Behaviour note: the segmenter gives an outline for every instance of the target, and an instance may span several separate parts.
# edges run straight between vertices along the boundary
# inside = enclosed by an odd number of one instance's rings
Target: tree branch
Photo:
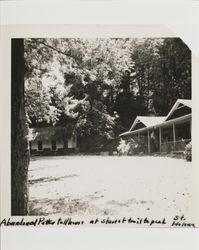
[[[39,43],[57,52],[58,53],[71,58],[74,59],[70,54],[70,52],[67,53],[60,50],[44,42],[39,40]],[[30,40],[34,40],[36,39],[32,39]]]

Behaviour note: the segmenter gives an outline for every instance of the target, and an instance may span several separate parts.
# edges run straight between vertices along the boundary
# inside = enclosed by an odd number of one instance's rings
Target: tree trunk
[[[27,215],[28,211],[28,194],[27,181],[28,175],[29,155],[28,142],[26,137],[28,132],[25,118],[24,97],[24,43],[23,39],[12,39],[12,43],[11,47],[12,57],[11,68],[12,66],[11,75],[11,215],[14,216]]]

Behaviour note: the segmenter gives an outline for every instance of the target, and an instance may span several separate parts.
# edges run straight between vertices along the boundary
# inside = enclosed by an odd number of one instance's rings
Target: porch
[[[165,153],[174,152],[182,152],[184,151],[186,146],[191,140],[191,118],[190,116],[188,117],[184,117],[173,120],[162,124],[162,126],[159,126],[159,133],[160,139],[159,143],[160,147],[160,152],[167,152]]]
[[[180,117],[170,120],[164,122],[155,126],[147,127],[135,130],[128,133],[125,137],[130,138],[137,142],[139,149],[137,153],[180,153],[184,152],[186,146],[191,140],[191,115],[185,115],[187,116]]]

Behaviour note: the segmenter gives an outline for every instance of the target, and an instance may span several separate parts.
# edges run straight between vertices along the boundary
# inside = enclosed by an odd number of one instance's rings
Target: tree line
[[[26,115],[29,126],[53,126],[72,124],[79,137],[83,139],[101,138],[103,142],[115,138],[120,133],[128,129],[137,115],[165,115],[174,103],[177,98],[191,98],[191,51],[183,42],[180,38],[163,38],[123,39],[119,38],[101,39],[74,39],[25,39],[25,93]]]

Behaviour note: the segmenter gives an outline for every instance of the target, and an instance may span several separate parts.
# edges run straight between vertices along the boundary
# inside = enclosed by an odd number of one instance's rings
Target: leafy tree
[[[52,99],[53,93],[51,93],[50,85],[45,85],[44,80],[48,77],[50,80],[50,73],[52,66],[54,54],[50,48],[44,45],[45,43],[45,39],[25,39],[24,49],[25,51],[24,55],[25,59],[25,104],[27,119],[31,126],[49,124],[55,124],[57,120],[59,115],[59,111],[52,103]],[[51,81],[54,80],[51,75]]]
[[[123,130],[129,128],[132,122],[137,115],[160,115],[165,114],[177,98],[189,98],[191,93],[190,82],[190,51],[184,43],[179,39],[148,38],[146,39],[28,39],[25,44],[26,72],[26,111],[30,122],[33,126],[37,125],[63,125],[69,123],[73,125],[79,136],[84,138],[101,136],[106,139],[114,137]],[[96,118],[98,122],[94,122]],[[117,117],[118,112],[119,120]]]
[[[164,40],[160,47],[159,45],[158,52],[159,56],[158,63],[158,68],[155,80],[154,79],[155,84],[153,88],[154,95],[153,97],[154,101],[154,105],[159,115],[160,114],[165,114],[165,112],[168,112],[178,98],[182,98],[189,99],[191,98],[191,51],[185,43],[179,38],[168,38]]]
[[[153,101],[154,87],[156,86],[157,80],[156,82],[158,66],[159,62],[158,63],[159,56],[158,51],[159,45],[160,47],[164,39],[158,39],[148,38],[146,39],[136,39],[132,41],[131,54],[132,59],[134,62],[134,68],[135,72],[134,77],[134,93],[138,98],[138,102],[144,106],[140,109],[142,114],[146,114],[150,113],[154,115],[156,114],[153,105]]]

